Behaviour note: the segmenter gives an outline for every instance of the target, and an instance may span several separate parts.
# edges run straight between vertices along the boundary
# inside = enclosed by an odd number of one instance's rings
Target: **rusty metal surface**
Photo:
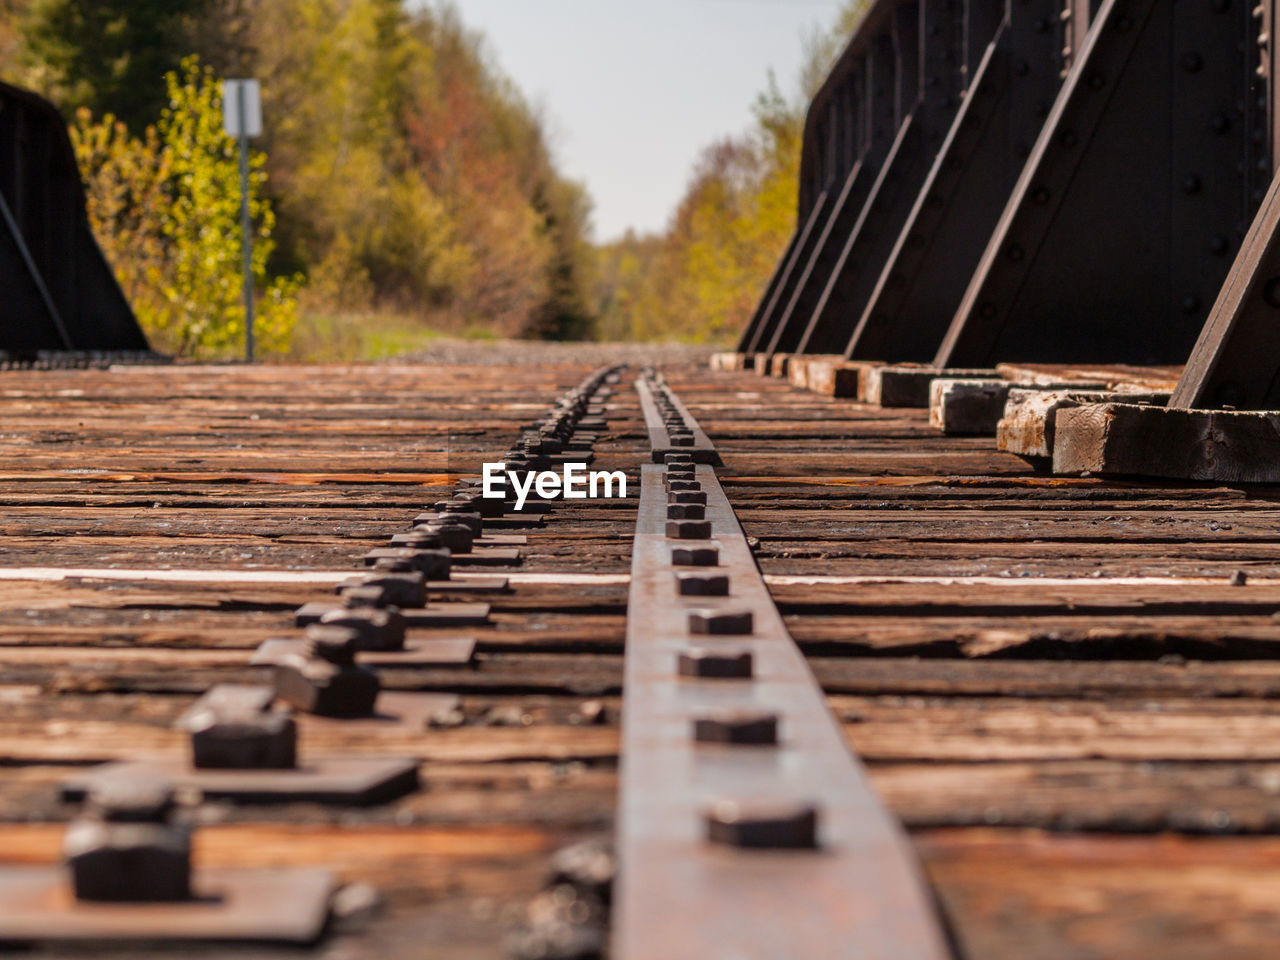
[[[361,651],[360,662],[368,667],[409,667],[464,666],[472,662],[477,640],[468,637],[464,638],[408,638],[403,650],[381,651]],[[271,666],[277,664],[284,656],[300,653],[306,640],[293,638],[279,638],[265,641],[253,654],[249,662],[253,666]]]
[[[681,597],[672,552],[678,542],[667,538],[665,466],[644,464],[628,604],[618,836],[620,871],[615,897],[613,955],[616,960],[849,956],[898,960],[947,957],[948,948],[906,837],[878,801],[759,575],[750,547],[711,466],[701,465],[694,471],[706,494],[712,537],[701,545],[719,547],[718,566],[701,572],[729,576],[728,597]],[[778,744],[708,743],[697,738],[698,721],[725,708],[777,714]],[[712,622],[691,613],[709,611],[739,615],[719,622],[728,629],[749,629],[741,614],[750,614],[749,634],[694,635],[695,624]],[[739,666],[701,676],[681,660],[691,656],[739,661]]]
[[[231,800],[243,803],[273,803],[296,802],[345,804],[368,804],[389,802],[418,788],[418,764],[416,760],[402,758],[334,756],[302,756],[296,768],[284,770],[195,769],[188,762],[174,758],[143,759],[102,765],[63,782],[60,790],[63,800],[77,802],[84,798],[96,783],[118,777],[140,780],[157,779],[170,784],[177,791],[198,793],[204,800]]]
[[[719,464],[719,459],[713,444],[678,398],[671,394],[668,399],[688,425],[692,435],[690,444],[684,445],[673,444],[670,433],[658,409],[653,390],[648,381],[642,377],[636,381],[636,388],[638,392],[649,436],[653,461],[660,464],[667,453],[690,453],[695,462]]]
[[[144,904],[98,904],[73,901],[64,869],[53,867],[1,867],[0,872],[0,942],[80,942],[88,944],[116,941],[240,941],[309,944],[318,939],[327,919],[334,880],[328,871],[309,868],[291,868],[199,871],[194,877],[195,899],[186,903]]]

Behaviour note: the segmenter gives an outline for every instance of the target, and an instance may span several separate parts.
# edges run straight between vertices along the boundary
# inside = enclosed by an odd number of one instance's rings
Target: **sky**
[[[794,93],[803,57],[804,40],[817,26],[826,29],[834,22],[843,0],[454,0],[465,24],[486,34],[490,55],[547,119],[552,146],[563,174],[585,183],[594,201],[595,239],[604,242],[619,238],[628,228],[646,232],[663,230],[681,197],[701,149],[723,136],[737,134],[751,126],[751,107],[773,68],[785,93]]]

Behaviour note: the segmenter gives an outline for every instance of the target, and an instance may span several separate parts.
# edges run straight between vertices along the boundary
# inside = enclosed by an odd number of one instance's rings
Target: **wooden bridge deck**
[[[923,415],[819,398],[774,380],[671,364],[666,378],[722,451],[724,483],[778,603],[885,801],[907,827],[965,955],[975,958],[1271,957],[1280,938],[1280,534],[1280,490],[1045,478],[983,439],[942,438]],[[332,595],[333,582],[486,459],[499,459],[524,425],[590,372],[588,367],[456,366],[145,368],[0,374],[0,864],[56,862],[71,806],[58,801],[57,783],[95,762],[186,749],[172,721],[213,683],[262,680],[247,659],[264,638],[291,634],[294,608]],[[422,791],[379,807],[206,805],[196,843],[199,865],[327,865],[345,882],[372,882],[387,900],[377,917],[341,921],[314,956],[498,957],[538,889],[555,848],[612,830],[633,498],[558,504],[527,536],[520,567],[484,569],[512,580],[485,627],[420,632],[477,639],[473,663],[384,672],[388,688],[460,694],[460,704],[424,732],[302,719],[302,751],[381,752],[422,758]],[[649,446],[629,371],[611,399],[596,464],[635,473]],[[220,946],[186,956],[231,955]]]

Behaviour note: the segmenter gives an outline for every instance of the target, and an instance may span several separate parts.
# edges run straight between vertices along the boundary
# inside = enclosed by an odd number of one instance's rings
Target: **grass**
[[[350,312],[304,312],[295,328],[287,359],[294,362],[309,363],[352,363],[374,361],[414,352],[445,336],[493,337],[488,331],[449,331],[436,328],[419,317],[394,313],[354,311]]]

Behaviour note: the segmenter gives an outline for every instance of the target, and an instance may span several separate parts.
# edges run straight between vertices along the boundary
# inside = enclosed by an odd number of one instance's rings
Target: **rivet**
[[[1093,89],[1100,89],[1105,86],[1105,79],[1102,74],[1094,72],[1090,74],[1087,81],[1089,86]]]
[[[1211,118],[1210,123],[1211,130],[1218,134],[1224,134],[1228,132],[1231,126],[1230,119],[1225,113],[1217,113]]]
[[[979,315],[986,319],[993,319],[997,314],[997,309],[993,303],[985,302],[979,306]]]
[[[1120,32],[1129,32],[1133,26],[1133,22],[1131,18],[1127,16],[1123,16],[1117,19],[1116,28]]]
[[[743,848],[776,849],[812,849],[817,847],[817,809],[811,804],[772,803],[768,804],[720,801],[707,810],[704,816],[708,842]]]
[[[1017,76],[1027,76],[1030,72],[1030,64],[1024,60],[1017,63],[1014,68],[1014,74]]]
[[[1195,295],[1186,295],[1181,302],[1181,306],[1184,312],[1189,313],[1194,313],[1201,307],[1201,301],[1199,297]]]
[[[688,628],[691,634],[720,636],[735,635],[750,635],[754,629],[754,619],[751,611],[739,611],[725,612],[710,610],[696,610],[688,612]]]
[[[1043,204],[1047,203],[1051,198],[1051,192],[1045,187],[1041,186],[1034,189],[1032,194],[1032,198],[1036,203]]]
[[[1059,141],[1062,145],[1069,148],[1074,147],[1078,142],[1078,136],[1071,130],[1065,130],[1060,134]]]
[[[1280,277],[1269,279],[1263,289],[1263,298],[1268,305],[1274,308],[1280,308]]]
[[[679,654],[677,660],[678,673],[682,676],[703,679],[751,679],[754,672],[754,661],[753,654],[747,650],[724,651],[714,651],[701,648],[693,648]]]
[[[1197,52],[1188,52],[1183,55],[1181,62],[1184,69],[1188,72],[1197,72],[1203,68],[1203,59]]]
[[[1018,262],[1024,259],[1025,253],[1024,249],[1019,245],[1015,243],[1009,245],[1006,249],[1006,257],[1011,261]]]
[[[693,726],[695,742],[740,745],[775,745],[778,741],[778,716],[773,712],[729,709],[715,711],[695,718]]]
[[[729,596],[729,576],[724,574],[707,574],[677,573],[677,583],[678,593],[683,596]]]
[[[1215,235],[1210,239],[1209,246],[1210,251],[1216,255],[1223,255],[1228,252],[1229,246],[1228,239],[1220,235]]]
[[[1184,193],[1193,194],[1200,192],[1202,185],[1201,179],[1196,174],[1190,174],[1183,179],[1182,186]]]

